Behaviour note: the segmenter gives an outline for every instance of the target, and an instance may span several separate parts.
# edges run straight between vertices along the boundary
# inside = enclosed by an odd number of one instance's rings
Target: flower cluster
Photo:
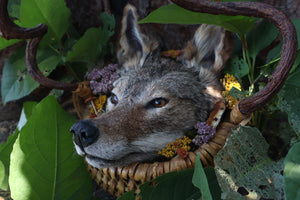
[[[205,122],[198,122],[195,126],[196,129],[198,129],[198,133],[192,141],[192,142],[198,146],[202,145],[200,144],[204,144],[208,143],[208,141],[214,137],[216,133],[216,129],[213,127],[209,125]]]
[[[174,156],[176,154],[180,155],[183,159],[184,158],[187,156],[187,152],[191,149],[190,144],[192,140],[186,136],[184,136],[180,138],[175,139],[177,140],[171,143],[168,143],[166,147],[157,153],[160,155],[162,155],[168,158],[170,158]]]
[[[163,50],[162,55],[166,57],[170,57],[174,59],[180,56],[183,52],[183,50],[167,50],[169,51],[164,51]]]
[[[102,69],[94,69],[89,73],[87,77],[90,81],[90,85],[91,89],[94,94],[101,93],[107,93],[113,89],[113,82],[117,80],[119,78],[119,74],[117,73],[118,65],[116,64],[108,64],[110,65],[106,66]]]
[[[93,99],[93,104],[92,104],[93,106],[90,111],[90,112],[92,116],[94,115],[98,115],[96,114],[104,112],[104,109],[103,108],[106,102],[107,97],[105,96],[107,95],[100,95],[102,96],[98,96],[100,97],[98,98],[94,100]]]
[[[238,99],[229,94],[230,90],[234,87],[238,90],[241,91],[241,86],[240,84],[233,75],[227,74],[226,74],[223,79],[221,79],[222,82],[225,88],[225,91],[223,91],[223,94],[226,100],[228,108],[232,109],[235,104],[240,100]]]

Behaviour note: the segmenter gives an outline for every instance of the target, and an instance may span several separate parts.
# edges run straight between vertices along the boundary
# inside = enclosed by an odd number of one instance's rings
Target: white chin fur
[[[75,149],[78,155],[83,156],[86,154],[79,148],[81,147],[77,147],[79,146],[74,143]]]

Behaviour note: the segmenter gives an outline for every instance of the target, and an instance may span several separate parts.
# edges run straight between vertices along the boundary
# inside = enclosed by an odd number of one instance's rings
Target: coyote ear
[[[141,33],[137,24],[137,17],[135,8],[132,5],[128,4],[124,9],[124,14],[123,14],[121,34],[120,41],[120,48],[118,51],[118,55],[117,53],[119,63],[123,66],[123,71],[127,71],[132,68],[136,69],[142,66],[148,53],[147,49],[143,41],[146,37]]]
[[[195,33],[194,38],[189,42],[185,48],[184,55],[184,60],[187,67],[192,67],[199,71],[210,71],[216,74],[221,71],[224,65],[229,58],[232,50],[233,45],[232,44],[232,40],[229,34],[222,28],[217,26],[204,24],[199,27]]]

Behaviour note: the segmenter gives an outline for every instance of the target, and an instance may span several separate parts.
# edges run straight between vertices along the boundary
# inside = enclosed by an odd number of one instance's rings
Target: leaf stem
[[[281,57],[280,57],[276,59],[271,61],[268,63],[264,65],[258,67],[258,68],[262,68],[267,67],[270,65],[275,63],[279,61]]]
[[[255,58],[252,64],[249,54],[248,47],[245,35],[241,35],[240,39],[241,39],[242,44],[243,58],[248,65],[249,67],[248,79],[250,84],[251,84],[249,88],[249,95],[251,95],[252,91],[252,89],[255,87],[252,85],[254,78],[254,72]]]

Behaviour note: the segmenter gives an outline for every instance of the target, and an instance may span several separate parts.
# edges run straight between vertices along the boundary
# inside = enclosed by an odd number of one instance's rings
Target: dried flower
[[[113,82],[117,80],[119,78],[119,74],[117,73],[118,65],[116,64],[108,64],[110,65],[106,66],[102,69],[94,69],[89,73],[87,77],[90,81],[90,86],[94,94],[101,93],[107,93],[113,89]]]
[[[195,144],[199,146],[202,144],[204,144],[208,143],[208,141],[214,137],[216,133],[216,129],[213,127],[209,125],[205,122],[197,122],[197,124],[195,126],[196,129],[198,129],[198,133],[192,141]]]
[[[186,136],[184,136],[180,138],[175,139],[177,140],[171,143],[168,143],[165,148],[158,152],[159,155],[162,155],[168,158],[169,158],[173,157],[176,153],[182,157],[183,158],[185,158],[187,156],[187,152],[191,149],[190,144],[192,140]]]
[[[180,56],[183,52],[183,50],[170,50],[166,51],[163,51],[162,54],[163,56],[168,57],[174,58],[174,59]]]
[[[177,148],[177,150],[176,151],[179,156],[183,159],[185,159],[188,155],[187,151],[183,148]]]
[[[225,98],[227,103],[227,107],[231,109],[232,109],[235,104],[240,100],[238,99],[237,99],[231,95],[229,93],[233,87],[240,91],[241,91],[241,86],[240,84],[233,75],[227,74],[226,74],[223,79],[221,79],[222,82],[225,88],[225,91],[223,91],[223,94]]]
[[[93,107],[91,109],[90,114],[91,112],[91,116],[98,115],[96,114],[104,112],[104,108],[103,110],[104,104],[105,104],[107,99],[106,95],[100,95],[102,96],[98,96],[100,97],[94,100],[93,101],[93,105],[92,103]]]

